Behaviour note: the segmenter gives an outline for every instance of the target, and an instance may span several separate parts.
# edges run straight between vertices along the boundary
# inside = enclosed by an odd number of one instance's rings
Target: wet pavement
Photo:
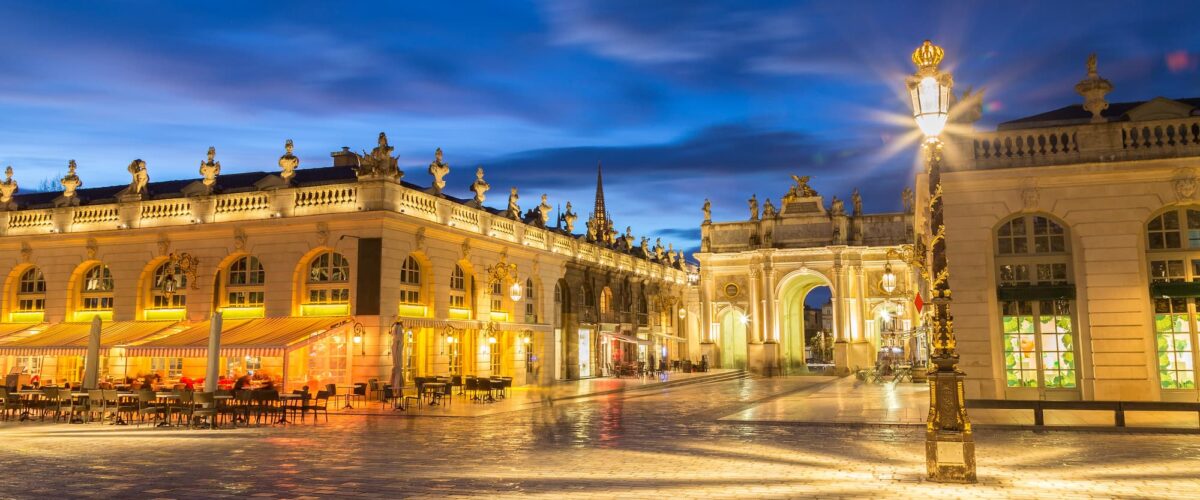
[[[911,426],[856,426],[752,425],[717,421],[721,418],[813,386],[813,379],[738,379],[583,397],[528,409],[470,418],[444,418],[332,414],[328,423],[211,431],[0,422],[0,498],[80,497],[193,498],[234,497],[287,498],[340,497],[600,497],[604,498],[899,497],[1075,498],[1080,497],[1171,498],[1195,497],[1200,489],[1200,435],[993,430],[977,432],[980,484],[948,485],[924,482],[923,432]]]

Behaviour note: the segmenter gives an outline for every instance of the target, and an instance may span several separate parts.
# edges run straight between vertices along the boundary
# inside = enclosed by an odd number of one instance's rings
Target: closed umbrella
[[[102,323],[100,318],[97,314],[92,321],[85,361],[85,373],[83,383],[84,389],[94,389],[98,386],[99,366],[99,352],[100,348]]]
[[[219,371],[220,347],[220,338],[222,327],[222,313],[218,311],[213,314],[210,323],[210,331],[207,355],[207,367],[204,388],[205,392],[212,392],[216,391],[218,387]]]
[[[392,352],[393,370],[391,382],[394,389],[397,393],[403,387],[405,382],[403,372],[403,367],[405,366],[404,353],[404,345],[405,339],[402,324],[396,322],[393,326]]]

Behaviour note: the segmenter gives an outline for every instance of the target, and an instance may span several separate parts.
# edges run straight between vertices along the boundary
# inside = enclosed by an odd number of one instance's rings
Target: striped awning
[[[301,347],[350,325],[342,317],[287,317],[227,321],[222,323],[221,344],[221,355],[230,357],[237,356],[283,357],[287,352]],[[204,321],[170,334],[131,346],[127,350],[127,356],[134,357],[150,356],[159,357],[207,357],[210,322]],[[337,328],[332,327],[343,324]]]
[[[63,322],[51,326],[39,325],[29,325],[17,332],[0,338],[0,354],[7,355],[27,356],[48,355],[86,355],[91,326],[91,322]],[[126,346],[165,330],[176,323],[172,321],[114,321],[103,323],[101,331],[101,355],[107,355],[110,348]]]
[[[400,322],[407,328],[444,328],[448,326],[459,329],[481,329],[483,325],[480,321],[474,320],[448,320],[420,317],[415,317],[399,316],[396,320]]]

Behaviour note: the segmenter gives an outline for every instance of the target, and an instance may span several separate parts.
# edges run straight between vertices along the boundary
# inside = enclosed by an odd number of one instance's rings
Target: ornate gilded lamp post
[[[964,373],[957,369],[958,356],[950,308],[951,295],[947,264],[942,193],[940,178],[943,144],[939,137],[947,121],[953,81],[949,73],[939,71],[938,66],[944,55],[944,50],[927,40],[911,55],[917,70],[906,82],[911,97],[914,119],[925,136],[922,148],[926,161],[930,199],[929,229],[931,233],[929,267],[932,319],[932,349],[929,373],[930,395],[930,408],[927,420],[926,443],[927,469],[929,479],[941,482],[976,482],[976,472],[973,435],[964,400]]]

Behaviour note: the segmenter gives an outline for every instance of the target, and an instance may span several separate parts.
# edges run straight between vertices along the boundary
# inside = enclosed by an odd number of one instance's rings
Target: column
[[[749,271],[749,302],[746,313],[750,315],[750,322],[748,326],[750,327],[749,336],[752,343],[762,343],[762,316],[759,312],[759,290],[761,279],[761,271],[752,267]]]
[[[765,341],[772,342],[778,342],[780,334],[776,316],[775,307],[776,300],[775,291],[775,271],[772,263],[767,263],[764,267],[763,289],[762,298],[764,313],[764,319]]]

